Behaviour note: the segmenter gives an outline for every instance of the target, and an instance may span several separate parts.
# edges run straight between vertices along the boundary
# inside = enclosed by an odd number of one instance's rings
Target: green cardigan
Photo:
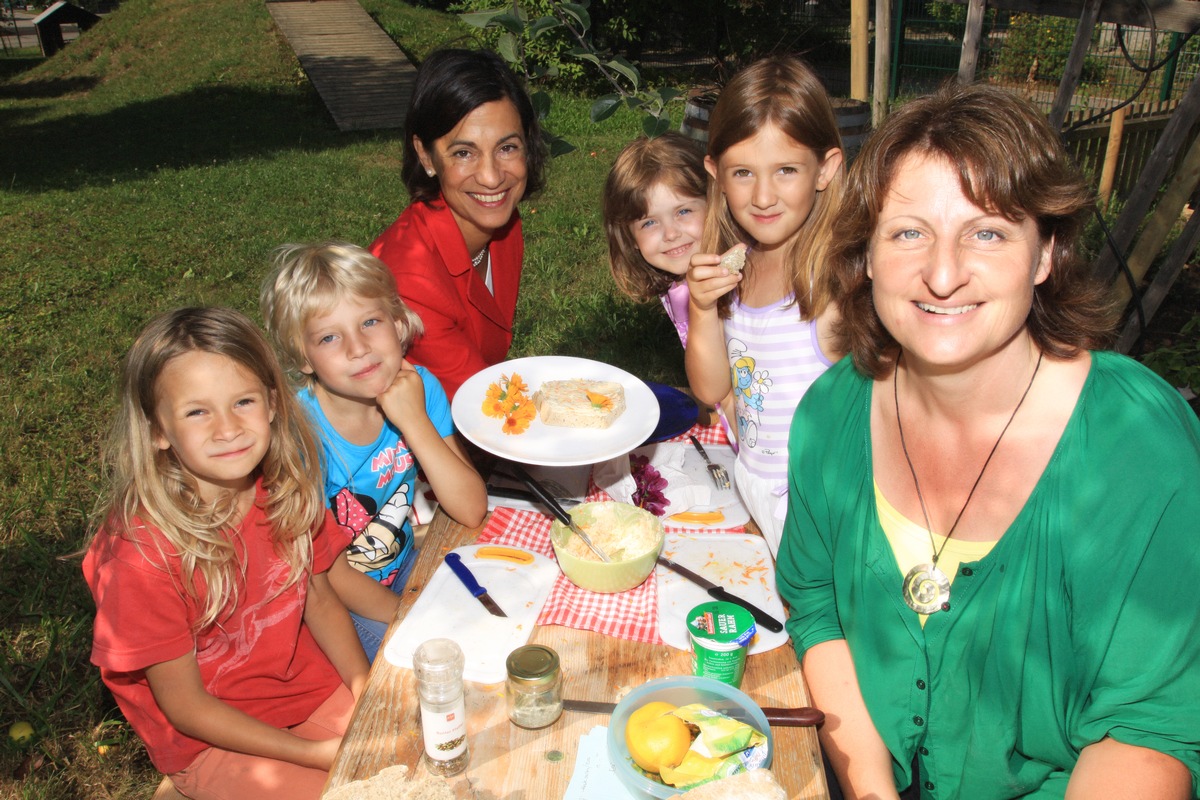
[[[878,520],[873,490],[870,426],[871,383],[845,358],[809,388],[790,430],[789,510],[777,567],[778,591],[792,609],[787,627],[799,657],[819,642],[847,640],[867,707],[893,759],[896,787],[910,784],[912,761],[919,758],[923,798],[1061,798],[1081,749],[1105,737],[1171,754],[1190,768],[1196,790],[1200,765],[1200,423],[1175,390],[1130,358],[1095,351],[1086,384],[1052,458],[1018,517],[985,558],[962,565],[954,578],[950,611],[931,614],[924,628],[901,598],[902,576]]]

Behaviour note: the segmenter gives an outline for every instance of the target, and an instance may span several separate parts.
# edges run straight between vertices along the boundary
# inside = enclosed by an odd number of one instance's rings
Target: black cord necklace
[[[893,378],[894,398],[899,436],[902,450],[912,476],[931,544],[932,562],[916,564],[904,577],[902,594],[904,601],[912,610],[922,614],[932,614],[948,606],[950,594],[950,581],[937,565],[941,555],[957,527],[999,445],[1029,393],[1041,365],[1043,356],[1040,352],[1035,368],[1026,388],[988,455],[969,493],[941,547],[936,546],[925,500],[922,493],[914,466],[907,450],[900,414],[898,395],[898,376],[900,361],[898,357]]]

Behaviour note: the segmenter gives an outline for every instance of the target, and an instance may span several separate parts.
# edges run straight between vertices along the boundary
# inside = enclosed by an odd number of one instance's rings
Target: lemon
[[[10,740],[18,744],[24,744],[33,739],[34,735],[34,730],[31,724],[26,721],[19,721],[12,724],[9,728],[8,733]]]
[[[659,773],[663,767],[672,768],[679,765],[690,748],[691,742],[691,732],[686,723],[671,713],[676,707],[665,702],[655,701],[641,706],[631,714],[625,729],[625,740],[628,751],[636,764],[647,772]]]

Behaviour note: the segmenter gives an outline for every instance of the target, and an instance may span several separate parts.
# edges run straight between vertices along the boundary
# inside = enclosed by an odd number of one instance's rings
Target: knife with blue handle
[[[751,603],[729,592],[725,588],[695,572],[663,556],[659,556],[656,562],[705,589],[710,596],[717,600],[733,603],[749,611],[753,616],[757,624],[770,631],[778,633],[783,630],[784,624]]]
[[[486,609],[494,616],[507,617],[505,613],[489,595],[487,591],[476,579],[459,554],[454,552],[449,552],[444,557],[445,561],[456,576],[473,596],[477,598]]]

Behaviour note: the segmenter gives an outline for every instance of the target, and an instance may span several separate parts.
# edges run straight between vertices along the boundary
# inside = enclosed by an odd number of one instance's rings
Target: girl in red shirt
[[[318,798],[368,669],[349,618],[324,574],[336,556],[328,542],[334,529],[315,477],[319,453],[268,343],[250,320],[233,310],[189,307],[153,319],[134,344],[124,363],[120,403],[107,453],[110,487],[82,568],[97,605],[92,659],[155,764],[188,797]]]

